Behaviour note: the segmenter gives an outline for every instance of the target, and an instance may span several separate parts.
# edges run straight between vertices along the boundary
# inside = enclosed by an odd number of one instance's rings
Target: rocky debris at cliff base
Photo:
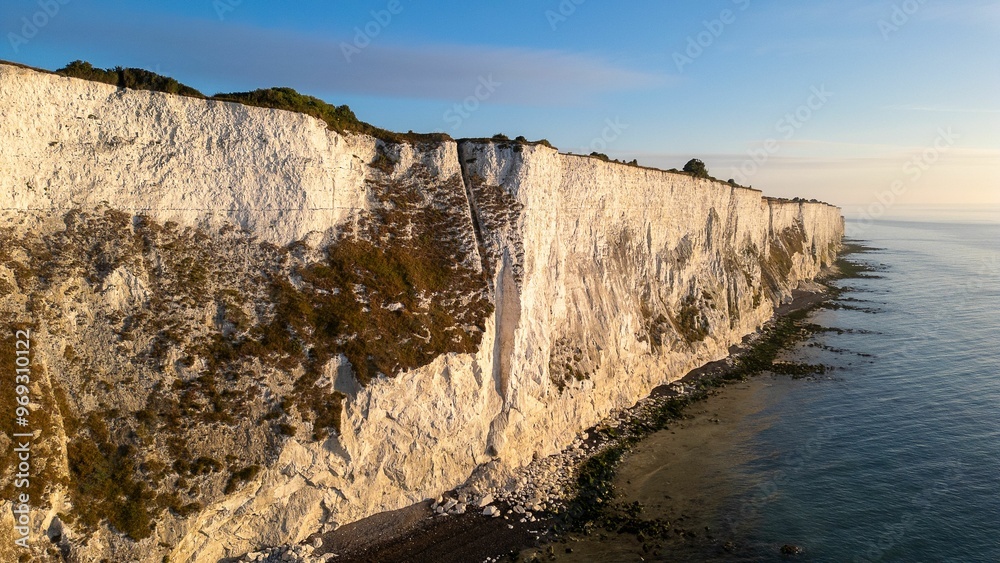
[[[430,506],[431,510],[437,515],[460,515],[466,513],[468,506],[465,500],[465,495],[460,495],[456,498],[450,498],[442,495]],[[480,507],[485,506],[480,504]]]
[[[696,379],[689,378],[666,385],[659,393],[640,400],[633,407],[614,411],[598,425],[581,434],[569,447],[558,453],[534,461],[527,466],[489,483],[472,482],[457,490],[456,494],[479,499],[478,506],[485,507],[494,503],[507,507],[504,512],[516,521],[533,522],[561,512],[566,508],[566,502],[576,494],[577,469],[580,463],[611,445],[630,436],[623,429],[632,427],[634,423],[648,419],[669,401],[679,396],[689,396],[703,389],[696,380],[722,372],[734,360],[727,358],[715,369],[698,370]]]
[[[648,420],[668,402],[678,397],[689,396],[703,390],[698,380],[720,374],[734,363],[733,356],[693,371],[683,379],[661,387],[659,391],[639,401],[631,408],[615,410],[599,424],[580,435],[569,447],[558,453],[534,461],[529,465],[502,477],[493,476],[492,481],[472,482],[439,498],[432,508],[440,508],[451,496],[472,498],[480,508],[493,508],[494,503],[498,508],[498,513],[482,514],[495,517],[504,514],[510,521],[522,524],[545,522],[566,509],[567,502],[573,498],[577,491],[576,479],[579,465],[587,459],[631,436],[629,429],[636,427],[638,422]],[[748,347],[758,340],[758,334],[747,339],[743,346]]]
[[[237,563],[327,563],[337,558],[337,554],[329,553],[313,556],[314,546],[309,544],[303,544],[290,547],[275,547],[249,553],[237,560]],[[323,541],[320,540],[320,547]]]

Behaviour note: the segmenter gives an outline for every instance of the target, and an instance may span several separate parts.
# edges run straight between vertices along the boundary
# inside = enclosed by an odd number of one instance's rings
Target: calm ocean
[[[830,379],[781,386],[785,390],[755,416],[769,418],[770,424],[746,440],[753,459],[740,466],[738,474],[756,495],[769,493],[765,501],[756,500],[756,514],[744,524],[746,542],[762,545],[791,543],[802,546],[811,561],[971,561],[1000,562],[1000,259],[1000,224],[889,222],[874,223],[864,234],[871,245],[884,249],[855,257],[884,266],[876,279],[845,281],[856,290],[845,294],[849,304],[870,309],[825,311],[815,315],[817,324],[851,330],[843,334],[823,333],[814,340],[840,352],[807,346],[795,355],[840,367]],[[759,487],[773,477],[780,477],[773,487]],[[735,506],[747,502],[746,495],[735,495]]]
[[[785,355],[791,359],[836,366],[824,375],[802,380],[764,376],[750,383],[732,386],[692,410],[693,420],[648,438],[627,457],[620,468],[618,487],[624,498],[643,501],[646,517],[662,516],[699,531],[697,536],[669,546],[659,556],[639,550],[639,544],[625,535],[584,540],[565,560],[620,561],[888,561],[1000,562],[1000,224],[947,222],[877,221],[864,228],[860,238],[877,249],[852,257],[879,267],[871,278],[844,280],[843,309],[821,310],[812,316],[815,323],[843,331],[821,332]],[[800,546],[804,552],[788,559],[778,552],[785,543]]]

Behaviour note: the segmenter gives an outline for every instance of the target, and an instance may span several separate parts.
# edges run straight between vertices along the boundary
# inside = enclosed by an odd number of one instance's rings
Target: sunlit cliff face
[[[800,282],[812,278],[835,258],[843,231],[840,209],[824,204],[764,198],[760,192],[690,176],[562,154],[545,146],[511,142],[388,143],[365,135],[342,135],[301,114],[127,90],[0,65],[0,193],[5,221],[0,232],[0,306],[8,317],[32,326],[39,436],[32,534],[59,530],[54,546],[84,560],[216,560],[260,547],[298,542],[322,527],[405,506],[459,485],[477,470],[484,481],[565,447],[584,428],[698,365],[725,355],[729,346],[760,326]]]

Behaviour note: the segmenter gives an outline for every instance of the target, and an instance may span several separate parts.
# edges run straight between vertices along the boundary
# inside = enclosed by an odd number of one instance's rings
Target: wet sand
[[[571,535],[553,549],[549,560],[570,562],[659,561],[695,561],[706,554],[738,553],[740,549],[732,522],[720,517],[728,508],[720,503],[737,495],[732,484],[741,482],[740,466],[753,461],[752,454],[743,447],[748,437],[765,429],[772,421],[760,414],[786,386],[801,384],[783,376],[761,375],[749,381],[733,384],[712,393],[707,399],[693,404],[685,410],[685,419],[643,439],[617,466],[614,488],[621,503],[639,502],[642,507],[641,518],[646,519],[660,518],[671,523],[671,538],[664,542],[644,542],[632,535],[597,532],[589,536]],[[528,559],[536,550],[526,550],[522,555]]]

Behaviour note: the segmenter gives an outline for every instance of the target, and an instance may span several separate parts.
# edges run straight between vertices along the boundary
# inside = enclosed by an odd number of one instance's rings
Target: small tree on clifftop
[[[683,171],[700,178],[708,178],[709,176],[707,169],[703,161],[696,159],[691,159],[683,166]]]

